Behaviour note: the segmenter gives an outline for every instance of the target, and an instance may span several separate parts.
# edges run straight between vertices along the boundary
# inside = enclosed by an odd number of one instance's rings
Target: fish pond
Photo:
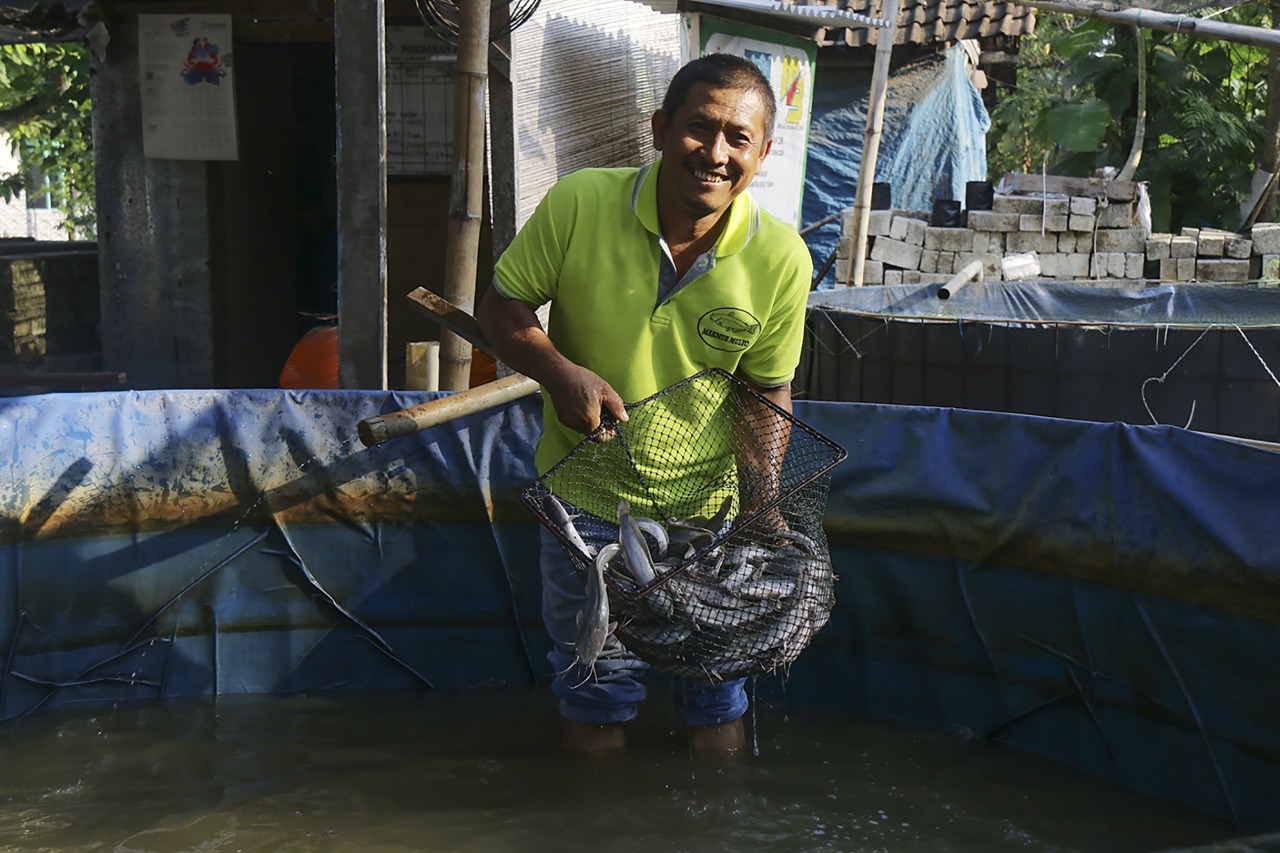
[[[546,688],[330,694],[288,697],[247,696],[59,708],[0,726],[0,850],[220,851],[225,850],[336,851],[716,851],[1152,851],[1199,845],[1240,835],[1233,826],[1177,802],[1133,793],[1028,753],[967,738],[964,733],[922,729],[878,718],[795,710],[765,700],[749,717],[750,754],[730,759],[691,756],[684,746],[668,699],[657,684],[622,753],[593,758],[566,754],[557,749],[558,721]]]

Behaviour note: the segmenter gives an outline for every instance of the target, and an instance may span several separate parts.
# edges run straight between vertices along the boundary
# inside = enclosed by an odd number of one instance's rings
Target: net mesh
[[[693,678],[720,680],[773,671],[791,664],[827,620],[834,602],[834,575],[822,523],[832,470],[846,455],[842,448],[724,371],[712,368],[627,408],[628,421],[614,425],[610,438],[587,439],[522,493],[523,500],[556,536],[582,578],[601,571],[617,638],[654,668]]]

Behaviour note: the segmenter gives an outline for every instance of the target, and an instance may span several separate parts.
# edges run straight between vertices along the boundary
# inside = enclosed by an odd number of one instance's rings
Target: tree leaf
[[[1046,115],[1046,129],[1053,142],[1072,151],[1081,152],[1091,152],[1097,150],[1111,122],[1111,111],[1105,101],[1094,98],[1077,104],[1063,104],[1048,111]]]

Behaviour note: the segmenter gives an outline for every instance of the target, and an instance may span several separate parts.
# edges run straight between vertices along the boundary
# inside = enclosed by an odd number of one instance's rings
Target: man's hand
[[[594,433],[602,424],[602,414],[606,413],[619,422],[626,422],[628,418],[623,401],[610,385],[595,373],[578,365],[567,362],[543,383],[550,396],[559,420],[566,427],[587,435]]]
[[[567,428],[589,435],[601,426],[603,412],[620,422],[629,420],[622,399],[608,383],[595,373],[568,360],[554,346],[544,331],[533,307],[518,300],[504,298],[492,285],[482,295],[476,316],[482,330],[495,348],[499,358],[515,370],[537,380],[549,394],[558,418]]]

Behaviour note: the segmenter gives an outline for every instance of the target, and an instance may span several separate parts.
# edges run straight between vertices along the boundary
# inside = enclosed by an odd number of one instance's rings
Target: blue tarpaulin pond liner
[[[1205,432],[1280,443],[1280,289],[1274,287],[1143,283],[971,282],[947,300],[937,298],[938,284],[849,288],[811,293],[804,360],[797,381],[797,395],[808,399],[954,407],[1132,424],[1171,424]]]
[[[791,702],[955,728],[1042,753],[1128,787],[1182,800],[1257,832],[1280,829],[1280,678],[1280,551],[1273,529],[1280,512],[1280,454],[1171,427],[1142,427],[925,407],[799,401],[796,414],[850,451],[834,474],[826,525],[838,580],[833,618],[786,674],[764,679],[760,689]],[[0,400],[6,478],[0,490],[5,542],[0,561],[0,713],[6,720],[72,702],[149,700],[190,695],[531,684],[548,676],[539,610],[536,519],[519,503],[519,491],[533,480],[532,443],[539,426],[538,400],[530,398],[369,449],[354,440],[358,421],[424,401],[428,395],[383,392],[175,391],[53,395]]]

